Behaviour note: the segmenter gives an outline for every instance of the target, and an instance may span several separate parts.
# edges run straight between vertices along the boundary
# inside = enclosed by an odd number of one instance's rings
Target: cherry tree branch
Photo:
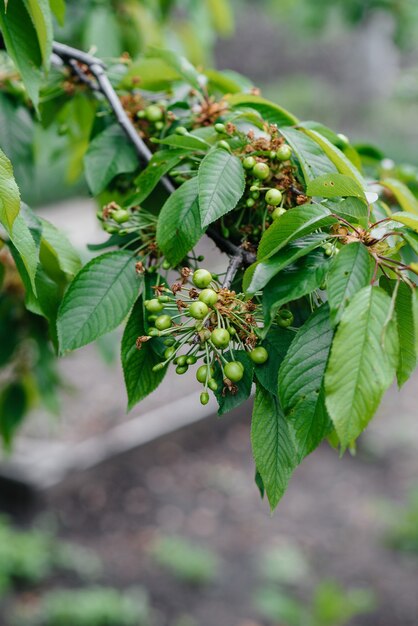
[[[53,42],[53,62],[55,57],[70,68],[80,81],[89,87],[93,92],[102,94],[109,104],[117,121],[135,148],[141,161],[148,163],[152,156],[152,152],[140,136],[125,111],[116,92],[107,75],[105,65],[102,60],[94,56],[64,44]],[[241,265],[248,265],[254,262],[255,256],[234,244],[220,234],[214,227],[210,227],[206,233],[214,242],[221,251],[227,253],[231,258],[224,283],[231,283],[236,273]],[[171,194],[176,188],[170,179],[166,176],[161,178],[161,182],[167,192]]]

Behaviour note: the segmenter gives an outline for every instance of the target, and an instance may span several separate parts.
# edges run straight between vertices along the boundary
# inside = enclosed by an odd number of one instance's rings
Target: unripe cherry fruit
[[[175,351],[174,347],[171,346],[166,349],[164,353],[164,357],[166,360],[171,358]]]
[[[265,200],[269,205],[277,207],[281,202],[283,197],[281,191],[277,189],[273,188],[268,190],[265,196]]]
[[[188,129],[183,126],[179,126],[175,129],[175,133],[179,135],[187,135],[188,133]]]
[[[158,299],[154,298],[148,301],[145,301],[145,307],[149,313],[157,313],[163,310],[164,306],[162,303],[160,303]]]
[[[172,320],[170,316],[166,314],[162,315],[160,315],[155,321],[155,326],[158,330],[162,331],[167,329],[171,327],[172,323]]]
[[[149,105],[145,110],[145,115],[146,117],[149,121],[154,122],[160,121],[163,117],[163,113],[160,107],[156,105]]]
[[[220,140],[217,145],[218,147],[228,151],[231,151],[231,148],[228,142],[224,140]]]
[[[276,154],[276,158],[281,161],[283,162],[288,160],[291,158],[292,152],[291,148],[287,144],[284,144],[277,150]]]
[[[252,361],[256,364],[262,364],[266,362],[267,361],[269,356],[267,351],[264,347],[260,346],[259,346],[250,351],[249,355]]]
[[[201,302],[206,304],[206,305],[211,307],[215,305],[218,300],[218,294],[212,289],[206,288],[201,291],[198,298]]]
[[[204,269],[199,269],[194,272],[193,277],[193,282],[196,287],[200,289],[204,289],[204,288],[208,287],[212,280],[212,274],[208,270]]]
[[[256,164],[256,161],[254,157],[250,156],[247,157],[243,159],[243,167],[247,170],[252,170]]]
[[[187,372],[188,370],[188,365],[178,365],[176,368],[176,373],[180,375],[181,375]]]
[[[252,171],[253,175],[257,178],[261,180],[265,180],[269,177],[270,173],[270,169],[268,165],[267,164],[262,162],[257,162],[259,163],[256,163]]]
[[[240,366],[240,362],[233,361],[226,364],[224,368],[224,373],[227,378],[232,382],[239,382],[243,378],[244,374],[244,369]]]
[[[131,216],[129,211],[128,211],[124,209],[118,209],[112,212],[112,219],[119,224],[121,224],[129,220]]]
[[[230,340],[230,336],[229,332],[225,329],[221,328],[217,328],[211,332],[211,340],[214,345],[218,348],[222,349],[226,348],[229,344]]]
[[[285,328],[289,327],[293,323],[294,319],[293,313],[286,309],[282,309],[279,313],[277,317],[277,323],[280,327]]]
[[[273,220],[276,220],[285,213],[286,213],[286,211],[285,209],[281,207],[277,207],[272,213],[272,216]]]
[[[206,365],[202,365],[197,369],[196,374],[196,378],[199,382],[203,384],[206,382],[207,378],[210,379],[212,378],[214,374],[214,370],[210,366],[210,368]]]
[[[209,309],[207,305],[203,302],[199,301],[195,301],[189,305],[188,309],[189,315],[195,319],[200,320],[201,320],[209,313]]]
[[[212,391],[216,391],[218,389],[218,385],[214,378],[210,378],[208,382],[208,386]]]
[[[226,128],[224,124],[222,123],[216,123],[214,126],[215,131],[220,134],[226,134]]]
[[[192,365],[196,363],[197,362],[197,358],[195,356],[191,355],[187,357],[186,361],[187,365]]]
[[[200,395],[200,401],[202,405],[207,405],[209,401],[209,396],[208,392],[202,392]]]

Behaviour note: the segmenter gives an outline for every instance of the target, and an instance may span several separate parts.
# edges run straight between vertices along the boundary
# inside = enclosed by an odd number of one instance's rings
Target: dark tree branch
[[[89,54],[66,45],[54,41],[53,48],[53,54],[69,66],[76,76],[93,91],[102,94],[109,104],[119,125],[120,125],[135,148],[141,160],[148,164],[153,154],[138,133],[125,111],[116,92],[107,75],[104,63],[99,59]],[[221,236],[215,228],[210,227],[206,234],[213,240],[220,250],[231,256],[232,258],[225,277],[224,285],[229,286],[234,276],[241,265],[249,265],[255,261],[255,256],[242,248],[238,247],[227,239]],[[168,193],[173,193],[176,188],[168,177],[162,177],[161,182]],[[87,68],[86,72],[83,66]]]

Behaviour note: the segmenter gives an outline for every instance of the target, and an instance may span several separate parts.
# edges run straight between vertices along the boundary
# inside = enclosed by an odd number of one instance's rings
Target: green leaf
[[[128,199],[128,206],[131,207],[142,203],[156,187],[161,178],[167,174],[171,169],[177,165],[186,154],[183,149],[175,150],[166,149],[156,152],[152,157],[147,166],[136,179],[135,182],[137,189],[136,193]]]
[[[341,200],[329,200],[322,203],[325,206],[330,209],[331,212],[346,219],[347,221],[361,224],[365,229],[368,225],[368,217],[369,209],[367,204],[363,201],[354,197],[348,197]]]
[[[55,16],[60,26],[64,25],[66,10],[65,0],[49,0],[50,7],[52,12]]]
[[[146,335],[144,323],[144,314],[143,299],[141,296],[135,304],[127,323],[122,340],[121,351],[121,356],[125,382],[128,396],[128,410],[157,388],[163,379],[166,373],[166,368],[157,372],[153,372],[152,368],[162,360],[152,349],[152,341],[142,343],[141,349],[136,348],[136,341],[138,337]]]
[[[251,391],[253,379],[254,365],[244,350],[234,350],[232,357],[229,353],[224,355],[227,361],[240,361],[244,366],[244,377],[236,384],[237,392],[233,394],[227,390],[224,391],[224,386],[221,369],[218,363],[215,367],[215,373],[214,378],[218,384],[218,388],[215,394],[219,405],[218,414],[222,415],[229,412],[239,406],[249,398]]]
[[[396,372],[399,346],[392,300],[381,288],[368,286],[355,295],[343,314],[334,339],[325,379],[326,405],[343,449],[350,445],[360,434],[367,425],[378,407],[384,393],[392,383]]]
[[[244,107],[249,107],[259,112],[265,121],[271,124],[275,124],[279,127],[292,126],[298,123],[297,118],[283,108],[268,100],[256,95],[239,93],[225,97],[230,106],[235,108]]]
[[[277,397],[271,394],[260,385],[257,385],[252,418],[251,437],[253,455],[257,469],[262,479],[271,508],[273,511],[286,490],[290,478],[297,464],[296,454],[289,426],[284,416]]]
[[[389,189],[395,197],[401,208],[405,211],[413,214],[418,215],[418,201],[410,190],[405,184],[400,181],[396,179],[385,178],[380,184]]]
[[[243,167],[240,159],[223,149],[215,149],[207,154],[201,163],[198,173],[199,191],[199,201],[202,227],[205,227],[229,212],[234,209],[243,194],[245,187],[245,177]]]
[[[163,49],[152,47],[149,52],[149,56],[163,60],[166,64],[174,70],[190,85],[199,91],[201,91],[205,86],[207,81],[206,76],[198,72],[194,66],[184,57],[171,50]]]
[[[36,31],[30,16],[22,0],[14,0],[8,4],[7,13],[4,7],[0,6],[0,27],[6,47],[8,53],[14,62],[21,76],[29,96],[34,105],[37,109],[39,98],[39,91],[42,75],[41,71],[42,65],[42,53],[40,48]]]
[[[41,50],[44,67],[48,69],[50,62],[50,58],[52,50],[52,45],[53,33],[51,9],[48,0],[23,0],[26,8],[31,18],[33,24],[35,28],[39,44]]]
[[[291,242],[304,236],[320,228],[332,225],[337,220],[331,216],[329,209],[321,205],[310,204],[306,204],[301,206],[293,208],[287,211],[277,219],[273,223],[267,230],[262,237],[258,248],[257,255],[258,259],[263,261],[279,251]]]
[[[140,285],[135,270],[135,263],[131,253],[126,251],[112,251],[95,258],[88,263],[76,276],[66,293],[59,311],[57,326],[61,353],[76,349],[93,341],[102,335],[116,328],[126,317],[137,298]]]
[[[265,261],[260,261],[253,264],[246,270],[243,280],[243,288],[246,293],[253,294],[260,290],[279,272],[289,265],[319,246],[329,237],[324,233],[313,233],[292,242],[276,254]]]
[[[127,139],[126,135],[123,130],[119,125],[115,124],[107,128],[93,139],[89,146],[84,158],[86,179],[91,191],[94,195],[98,195],[116,175],[128,172],[133,172],[138,166],[138,156],[133,146]]]
[[[203,234],[203,230],[200,223],[200,218],[198,198],[198,183],[197,178],[192,178],[178,188],[175,192],[171,194],[161,210],[158,221],[157,228],[157,244],[169,262],[175,267],[199,241]]]
[[[418,320],[416,316],[418,312],[418,299],[417,288],[411,288],[401,281],[397,288],[396,301],[395,306],[398,336],[400,349],[397,375],[398,386],[400,387],[408,380],[418,364]],[[385,278],[381,278],[381,286],[392,296],[396,285],[396,281],[390,281]]]
[[[20,193],[14,178],[12,165],[10,161],[0,149],[0,222],[10,235],[13,227],[13,224],[20,211]]]
[[[81,260],[79,255],[66,236],[66,235],[45,219],[40,218],[42,229],[42,246],[49,251],[50,255],[56,259],[56,262],[61,271],[70,279],[74,277],[77,272],[81,269]]]
[[[400,213],[395,213],[391,215],[391,219],[395,221],[403,224],[410,228],[414,231],[418,233],[418,216],[410,213],[404,212],[398,212]]]
[[[155,143],[162,144],[177,148],[182,148],[186,150],[198,151],[202,151],[206,152],[210,148],[210,144],[196,136],[191,134],[185,135],[178,135],[174,134],[160,140],[156,140]]]
[[[254,372],[257,379],[267,391],[274,395],[278,395],[278,389],[277,385],[279,368],[294,337],[294,332],[290,330],[277,327],[272,327],[261,344],[268,352],[269,357],[266,363],[259,365],[255,365]]]
[[[329,267],[330,259],[324,253],[323,249],[317,249],[307,255],[294,264],[288,267],[277,275],[268,283],[263,292],[263,307],[265,319],[265,329],[268,329],[280,307],[287,303],[300,298],[319,288],[323,282]]]
[[[300,130],[292,128],[281,129],[281,133],[292,148],[299,161],[306,183],[317,178],[322,175],[330,173],[336,173],[337,169],[318,144],[308,137]]]
[[[103,4],[91,4],[85,12],[83,36],[83,47],[87,49],[94,47],[96,54],[100,57],[118,57],[123,51],[120,23],[114,11],[109,10],[109,8]]]
[[[12,231],[9,235],[12,243],[15,247],[24,266],[31,284],[32,289],[36,296],[36,277],[39,259],[39,242],[35,241],[33,233],[26,222],[24,217],[21,212],[14,221]]]
[[[19,381],[11,383],[3,389],[0,395],[0,433],[3,439],[6,449],[10,449],[13,437],[17,429],[22,422],[28,407],[28,400],[26,391],[23,385]]]
[[[354,242],[342,247],[339,253],[332,261],[327,280],[327,287],[328,299],[330,306],[330,317],[334,325],[339,322],[344,311],[353,296],[369,284],[372,277],[373,264],[372,259],[366,247],[361,242]]]
[[[320,196],[324,198],[332,198],[352,196],[367,201],[363,189],[356,180],[344,174],[336,173],[332,173],[323,175],[309,182],[306,191],[307,195],[312,196]]]
[[[347,175],[357,182],[363,190],[365,187],[365,182],[360,172],[345,155],[344,153],[335,146],[326,138],[315,130],[303,128],[301,130],[311,139],[320,146],[323,151],[341,174]]]
[[[298,460],[300,462],[315,449],[330,431],[332,427],[325,405],[323,387],[324,376],[333,337],[333,330],[330,322],[328,305],[324,304],[314,312],[305,324],[300,328],[289,349],[280,368],[278,380],[279,397],[287,420],[292,424]]]

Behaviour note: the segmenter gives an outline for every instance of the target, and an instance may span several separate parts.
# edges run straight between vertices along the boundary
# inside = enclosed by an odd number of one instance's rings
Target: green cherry
[[[277,323],[280,327],[285,328],[289,327],[293,323],[294,319],[293,313],[286,309],[282,309],[279,313],[277,317]]]
[[[270,205],[275,207],[279,205],[281,202],[283,197],[281,191],[277,189],[273,188],[268,190],[265,196],[265,201]]]
[[[113,210],[112,216],[113,220],[119,224],[121,224],[129,220],[131,216],[129,211],[128,211],[124,209],[118,209],[114,211]]]
[[[201,291],[198,298],[199,300],[200,301],[210,307],[214,306],[218,300],[218,295],[213,289],[207,288]]]
[[[171,327],[172,323],[172,319],[169,315],[163,314],[165,315],[160,315],[155,321],[155,327],[159,330],[161,331],[166,330]]]
[[[217,145],[218,145],[219,148],[229,151],[231,151],[231,148],[228,142],[224,140],[220,140],[222,141],[219,141]]]
[[[244,169],[248,170],[252,170],[256,164],[256,161],[254,157],[250,156],[249,156],[245,158],[244,157],[243,164]]]
[[[270,169],[268,165],[267,164],[262,162],[257,162],[259,163],[256,163],[252,171],[252,172],[257,179],[261,180],[265,180],[269,177],[270,173]]]
[[[191,355],[187,357],[186,360],[187,365],[193,365],[197,362],[197,358],[195,356]]]
[[[201,320],[206,317],[206,316],[209,312],[209,308],[208,307],[205,303],[200,301],[196,301],[191,304],[188,308],[188,313],[189,311],[190,316],[197,320]]]
[[[230,340],[230,333],[225,329],[221,328],[217,328],[211,332],[211,340],[215,347],[222,349],[226,348],[229,344]]]
[[[208,380],[208,386],[212,391],[216,391],[218,389],[218,385],[216,381],[212,378]]]
[[[176,373],[180,375],[185,374],[188,370],[188,365],[178,365],[176,368]]]
[[[210,379],[213,377],[214,372],[213,368],[210,368],[206,365],[202,365],[197,369],[196,374],[196,378],[199,382],[203,384],[206,382],[207,378]]]
[[[209,396],[208,392],[202,392],[200,395],[200,401],[202,405],[207,405],[209,401]]]
[[[244,370],[240,366],[239,362],[233,361],[226,364],[224,368],[224,372],[226,377],[232,382],[239,382],[243,378],[244,374]]]
[[[149,105],[145,110],[145,115],[148,120],[152,122],[156,122],[160,121],[163,117],[163,113],[160,107],[156,105]]]
[[[272,216],[273,220],[276,220],[285,213],[286,213],[286,211],[285,209],[281,207],[277,207],[272,213]]]
[[[166,349],[164,353],[164,358],[167,360],[171,358],[175,352],[175,351],[174,347],[171,346]]]
[[[249,355],[252,361],[256,364],[261,364],[265,363],[268,359],[269,356],[267,351],[264,347],[260,346],[255,348],[251,351],[250,351]]]
[[[290,147],[286,144],[284,144],[278,149],[276,154],[276,158],[282,162],[287,161],[291,158],[292,154],[292,151]]]
[[[220,134],[226,134],[226,128],[224,124],[222,123],[216,123],[214,127],[215,131]]]
[[[199,269],[194,272],[193,277],[193,282],[196,287],[200,289],[203,289],[209,286],[212,281],[212,274],[208,270],[204,269]]]
[[[145,307],[149,313],[157,313],[163,310],[164,306],[157,298],[155,298],[148,301],[145,301]]]

